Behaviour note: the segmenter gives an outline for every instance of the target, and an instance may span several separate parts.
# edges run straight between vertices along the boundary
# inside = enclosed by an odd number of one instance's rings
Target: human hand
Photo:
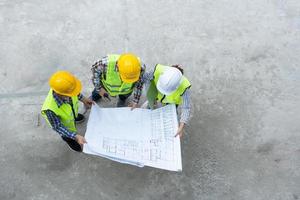
[[[181,122],[178,128],[176,135],[173,137],[175,137],[179,136],[180,138],[184,135],[183,134],[184,123]]]
[[[86,108],[91,108],[91,106],[95,104],[95,102],[88,98],[84,97],[84,100],[83,98],[82,102]]]
[[[83,146],[83,144],[87,143],[84,137],[78,134],[76,134],[75,139],[81,146],[82,148]]]
[[[104,88],[101,88],[99,91],[99,95],[102,97],[104,97],[108,96],[108,94]]]
[[[134,109],[139,107],[137,103],[133,103],[133,102],[129,104],[128,107],[131,107],[131,111],[134,110]]]

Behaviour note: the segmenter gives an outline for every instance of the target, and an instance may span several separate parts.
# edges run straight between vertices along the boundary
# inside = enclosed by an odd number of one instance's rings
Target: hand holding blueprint
[[[181,156],[180,141],[179,137],[174,137],[178,127],[177,115],[175,105],[169,105],[153,110],[136,108],[132,112],[129,107],[123,108],[102,108],[93,104],[90,115],[85,136],[87,142],[84,146],[83,151],[84,153],[96,155],[120,162],[140,166],[149,166],[174,171],[182,171]]]

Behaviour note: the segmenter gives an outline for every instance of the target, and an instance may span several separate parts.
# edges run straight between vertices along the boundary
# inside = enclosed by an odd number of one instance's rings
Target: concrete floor
[[[300,2],[296,0],[220,0],[216,1],[204,0],[158,0],[154,1],[138,0],[98,0],[53,0],[49,1],[27,0],[0,0],[0,112],[3,116],[0,121],[0,200],[7,200],[73,200],[77,199],[100,200],[132,200],[139,199],[148,200],[173,199],[192,200],[300,200],[300,62]],[[39,116],[39,111],[48,89],[47,80],[52,73],[59,69],[69,70],[77,75],[84,84],[84,94],[88,94],[92,89],[90,66],[97,60],[108,53],[120,53],[130,51],[138,54],[150,69],[155,63],[170,64],[180,63],[185,66],[186,76],[192,81],[193,116],[182,140],[183,173],[176,173],[147,167],[143,168],[120,164],[109,160],[70,151],[56,133],[51,130]],[[84,135],[84,125],[80,125],[80,133]]]

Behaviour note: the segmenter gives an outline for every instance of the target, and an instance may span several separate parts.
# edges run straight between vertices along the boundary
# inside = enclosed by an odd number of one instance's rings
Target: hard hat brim
[[[120,77],[123,82],[128,83],[134,83],[138,81],[139,80],[139,76],[135,77],[136,78],[131,78],[131,79],[124,76],[120,73]]]
[[[75,85],[76,83],[74,90],[70,93],[62,93],[58,91],[57,91],[52,88],[55,92],[61,95],[67,96],[69,97],[73,97],[79,95],[79,93],[80,93],[82,89],[82,85],[80,80],[75,77]]]

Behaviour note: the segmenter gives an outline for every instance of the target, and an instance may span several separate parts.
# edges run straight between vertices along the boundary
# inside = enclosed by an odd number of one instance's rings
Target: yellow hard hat
[[[57,71],[57,72],[53,74],[49,80],[49,84],[52,89],[57,93],[61,95],[67,96],[71,97],[76,96],[80,93],[82,86],[80,80],[79,80],[74,76],[70,73],[66,71]]]
[[[120,76],[123,82],[128,83],[133,83],[139,80],[140,75],[141,71],[141,65],[139,60],[135,55],[128,53],[126,54],[122,54],[118,60],[117,64],[118,66]]]

